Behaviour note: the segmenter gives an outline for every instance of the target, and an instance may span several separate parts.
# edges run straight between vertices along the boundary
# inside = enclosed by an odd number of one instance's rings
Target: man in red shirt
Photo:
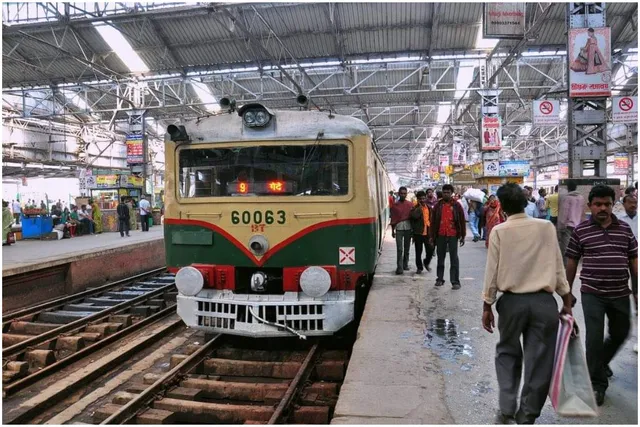
[[[458,244],[463,247],[466,234],[466,223],[462,206],[452,199],[453,189],[452,185],[447,184],[442,187],[442,199],[438,202],[433,210],[430,232],[432,242],[435,243],[438,261],[437,264],[437,278],[435,286],[444,286],[444,274],[445,260],[447,249],[450,255],[450,280],[454,290],[460,289],[458,249]]]

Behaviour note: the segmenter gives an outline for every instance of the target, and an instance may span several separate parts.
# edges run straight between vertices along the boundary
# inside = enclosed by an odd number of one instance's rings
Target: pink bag
[[[597,407],[592,387],[585,356],[577,330],[574,326],[574,317],[563,314],[560,319],[555,355],[553,375],[549,392],[551,402],[557,414],[563,416],[578,416],[593,417],[598,416]]]

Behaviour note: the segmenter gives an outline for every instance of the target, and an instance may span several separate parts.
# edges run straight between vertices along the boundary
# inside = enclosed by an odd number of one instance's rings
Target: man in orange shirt
[[[429,240],[429,231],[431,215],[431,209],[427,203],[427,197],[425,191],[418,191],[416,195],[418,203],[411,211],[411,222],[415,247],[417,274],[421,274],[425,267],[427,271],[431,271],[429,265],[433,255],[433,246]],[[422,261],[422,254],[423,248],[425,249],[426,257]]]

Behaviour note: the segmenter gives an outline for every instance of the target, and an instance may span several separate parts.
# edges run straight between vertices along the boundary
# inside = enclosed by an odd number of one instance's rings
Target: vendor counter
[[[119,232],[119,224],[118,217],[116,209],[108,209],[106,210],[102,210],[102,216],[103,232]],[[161,221],[161,215],[159,210],[157,211],[153,210],[153,225],[160,225]],[[140,220],[139,209],[134,209],[136,217],[137,229],[140,229]]]

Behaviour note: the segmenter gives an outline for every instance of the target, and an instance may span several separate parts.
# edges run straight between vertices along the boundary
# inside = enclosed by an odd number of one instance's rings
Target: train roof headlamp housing
[[[185,127],[182,125],[174,125],[172,124],[167,127],[167,133],[169,134],[171,141],[178,142],[186,142],[190,141],[190,138],[186,131]]]
[[[265,128],[270,122],[274,114],[261,104],[257,103],[252,103],[242,106],[238,111],[239,116],[242,117],[244,125],[251,128]]]

